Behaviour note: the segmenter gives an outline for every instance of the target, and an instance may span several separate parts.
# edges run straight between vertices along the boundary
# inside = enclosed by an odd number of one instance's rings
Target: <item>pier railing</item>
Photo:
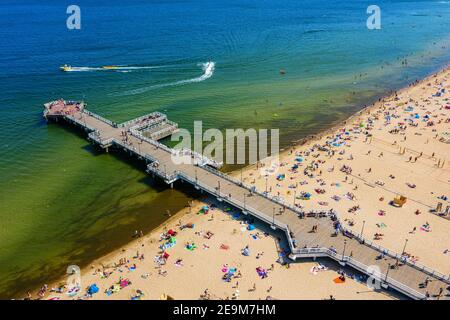
[[[295,255],[301,256],[303,255],[308,257],[312,255],[316,256],[318,255],[323,256],[327,256],[338,262],[344,262],[350,265],[354,268],[372,277],[381,283],[386,283],[397,290],[411,297],[418,299],[426,299],[425,294],[421,293],[414,289],[376,270],[372,267],[364,264],[358,261],[351,257],[340,254],[332,250],[327,248],[320,247],[318,248],[303,248],[295,250]]]
[[[161,128],[160,130],[156,130],[150,135],[153,140],[158,140],[161,138],[169,135],[178,130],[178,124],[174,122],[169,120],[165,120],[165,121],[157,123],[149,127],[148,129],[152,129],[152,130],[156,129]],[[147,129],[141,129],[141,131],[145,131]]]
[[[208,167],[204,167],[204,169],[234,184],[236,184],[246,189],[252,193],[257,194],[263,197],[284,207],[289,209],[298,214],[303,214],[305,213],[298,208],[289,204],[288,204],[284,201],[283,201],[278,197],[273,197],[268,194],[267,193],[258,191],[256,188],[248,186],[239,180],[235,178],[231,177],[231,176],[213,168]]]
[[[199,166],[205,168],[214,170],[214,169],[206,167],[208,165],[215,168],[219,168],[223,165],[222,164],[199,153],[190,149],[184,148],[180,148],[182,149],[171,149],[173,150],[173,154],[177,156],[189,156],[193,161],[192,165]]]
[[[411,261],[404,256],[375,244],[373,241],[369,241],[356,234],[352,231],[343,227],[341,223],[341,231],[345,234],[349,234],[358,240],[361,244],[369,247],[374,249],[382,254],[386,255],[392,258],[397,259],[403,263],[408,265],[446,283],[450,284],[450,276],[447,276],[432,269],[420,264]],[[242,183],[238,180],[230,176],[212,168],[203,167],[208,171],[225,179],[233,183],[241,186],[245,188],[251,192],[256,193],[272,201],[277,203],[290,209],[296,213],[305,214],[301,210],[285,203],[278,198],[269,196],[265,193],[258,192],[255,188],[252,188]],[[334,211],[332,215],[336,214]],[[292,251],[295,252],[296,248]],[[339,222],[341,220],[338,218]]]
[[[167,171],[165,165],[161,165],[158,161],[154,161],[154,162],[148,165],[147,168],[147,172],[149,173],[153,173],[162,178],[167,184],[172,183],[179,179],[179,174],[181,174],[177,171],[169,173]],[[161,169],[164,168],[164,170]]]
[[[65,118],[75,123],[91,132],[96,131],[96,129],[88,125],[87,124],[83,118],[79,119],[72,115],[65,115]],[[83,115],[82,117],[84,117]]]
[[[381,253],[396,259],[416,269],[424,272],[438,279],[450,284],[450,277],[448,274],[447,276],[432,269],[418,263],[412,262],[405,257],[397,253],[382,247],[376,244],[372,241],[369,241],[356,234],[352,231],[343,227],[341,223],[341,231],[344,233],[350,234],[358,240],[362,244],[372,248]],[[241,186],[254,193],[256,193],[270,200],[288,208],[298,214],[304,214],[304,212],[293,206],[287,204],[283,201],[276,197],[272,197],[268,195],[246,185],[242,183],[238,180],[230,176],[212,168],[203,167],[208,171],[221,177],[233,183]],[[333,216],[335,213],[333,211]],[[338,218],[339,222],[341,220]]]
[[[450,275],[445,275],[437,271],[427,267],[421,264],[410,261],[408,258],[391,250],[385,248],[375,243],[364,238],[360,235],[355,234],[354,232],[342,226],[341,223],[341,231],[345,234],[349,234],[363,245],[367,246],[377,251],[382,254],[390,257],[397,260],[402,263],[427,274],[448,284],[450,284]],[[338,218],[339,222],[341,220]]]
[[[117,123],[114,122],[101,116],[86,109],[85,108],[82,112],[88,115],[111,126],[115,128],[117,128]]]
[[[138,139],[139,139],[148,143],[158,148],[166,151],[172,154],[173,154],[173,149],[172,149],[168,147],[163,144],[149,138],[141,134],[141,132],[137,130],[131,129],[130,130],[131,135]]]
[[[167,119],[166,115],[159,112],[151,112],[153,113],[147,114],[142,116],[122,123],[117,125],[118,128],[124,128],[130,126],[131,126],[135,129],[139,129],[135,127],[138,127],[144,125],[151,125],[160,121],[163,121]],[[138,124],[138,122],[149,119],[149,117],[153,119],[151,119],[141,124]]]
[[[196,179],[191,177],[183,172],[177,171],[178,177],[190,183],[195,186],[200,188],[224,201],[229,203],[235,207],[244,211],[252,212],[252,215],[265,222],[270,225],[273,225],[282,230],[288,230],[287,225],[280,222],[274,217],[269,217],[263,213],[240,200],[233,197],[229,197],[225,194],[221,194],[218,190],[201,182]]]
[[[88,134],[88,138],[95,142],[103,147],[106,147],[111,145],[116,141],[114,138],[102,139],[101,138],[98,131],[96,129]]]

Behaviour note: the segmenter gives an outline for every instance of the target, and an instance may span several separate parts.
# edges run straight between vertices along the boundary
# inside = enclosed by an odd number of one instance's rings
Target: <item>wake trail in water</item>
[[[104,70],[103,68],[89,67],[72,67],[68,70],[65,71],[68,72],[86,72],[97,71]]]
[[[201,76],[189,79],[181,80],[169,83],[160,84],[127,91],[118,96],[134,95],[144,93],[148,91],[160,88],[183,85],[191,83],[201,82],[206,80],[212,77],[214,73],[215,67],[215,62],[210,61],[201,65],[202,67],[203,73]]]
[[[72,67],[69,69],[64,71],[69,72],[84,72],[103,71],[109,71],[126,72],[130,72],[134,70],[140,70],[151,69],[162,68],[165,66],[114,66],[113,68],[95,67]]]

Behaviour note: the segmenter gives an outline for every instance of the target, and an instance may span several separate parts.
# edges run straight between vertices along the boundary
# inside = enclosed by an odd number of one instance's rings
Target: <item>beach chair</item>
[[[407,199],[406,197],[402,196],[397,196],[397,198],[396,196],[392,202],[392,205],[397,207],[401,207],[406,203]]]

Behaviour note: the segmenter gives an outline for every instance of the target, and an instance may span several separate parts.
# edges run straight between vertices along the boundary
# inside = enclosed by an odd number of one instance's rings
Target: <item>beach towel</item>
[[[121,288],[120,285],[116,284],[115,284],[106,291],[106,295],[109,296],[114,293],[115,293],[119,292]]]
[[[160,248],[161,250],[165,250],[173,247],[176,245],[176,240],[172,241],[169,241],[161,245]]]
[[[207,209],[201,208],[203,209],[201,209],[196,213],[199,215],[203,215],[201,214],[205,215],[210,211]]]
[[[78,286],[70,288],[69,289],[66,294],[71,297],[75,296],[76,295],[77,295],[81,288]]]
[[[123,279],[119,281],[120,289],[124,288],[130,285],[131,285],[131,281],[128,279]]]
[[[161,256],[155,256],[155,259],[154,259],[157,264],[161,266],[161,265],[165,265],[166,263],[165,259]]]
[[[330,198],[336,201],[339,202],[341,198],[339,196],[335,195]]]
[[[194,244],[188,244],[187,246],[186,244],[186,249],[190,251],[193,251],[198,247]]]
[[[262,279],[266,278],[268,276],[266,270],[260,267],[257,267],[256,270],[257,273],[261,278]]]
[[[332,281],[337,284],[341,284],[346,282],[344,281],[339,277],[336,278]]]
[[[89,295],[92,295],[98,292],[99,290],[99,289],[96,284],[91,284],[93,285],[89,286],[87,291]]]

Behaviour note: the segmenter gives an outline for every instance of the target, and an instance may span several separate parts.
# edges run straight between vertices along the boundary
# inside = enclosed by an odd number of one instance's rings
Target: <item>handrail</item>
[[[386,255],[394,259],[398,259],[403,263],[417,270],[422,271],[429,275],[434,277],[450,285],[450,276],[445,276],[445,275],[423,265],[411,262],[406,257],[396,253],[381,246],[375,244],[371,241],[368,241],[360,235],[356,235],[353,231],[345,228],[341,225],[341,231],[351,234],[354,237],[362,244],[374,249],[384,255]]]
[[[88,138],[89,138],[94,141],[103,146],[111,144],[116,141],[114,138],[110,138],[102,140],[99,136],[98,131],[94,130],[88,134]]]
[[[194,161],[193,165],[195,165],[206,168],[206,164],[207,165],[217,168],[221,168],[222,164],[199,153],[190,149],[184,148],[180,148],[182,149],[172,149],[174,153],[174,154],[179,156],[180,154],[184,155],[188,155],[192,157],[194,157]]]
[[[265,193],[263,193],[259,191],[255,188],[251,187],[228,175],[223,173],[218,170],[208,167],[202,167],[206,170],[225,179],[246,189],[251,192],[259,195],[263,197],[280,205],[289,209],[298,214],[304,214],[304,212],[297,208],[289,204],[287,204],[283,201],[281,200],[277,197],[272,197]]]
[[[223,198],[228,202],[236,207],[252,213],[252,215],[269,224],[276,225],[279,229],[284,230],[288,239],[288,243],[292,253],[296,254],[313,253],[321,253],[326,255],[339,261],[346,261],[362,272],[367,272],[369,267],[362,263],[348,256],[341,255],[327,248],[301,248],[299,249],[293,248],[293,240],[291,237],[289,228],[287,224],[283,224],[275,219],[269,217],[258,210],[257,210],[252,207],[242,203],[241,201],[234,198]],[[384,278],[391,286],[396,287],[401,291],[405,292],[419,299],[424,299],[425,295],[396,280],[391,277]],[[217,195],[216,191],[208,186],[200,182],[195,180],[183,173],[179,172],[178,176],[191,183],[200,187],[214,195]],[[379,273],[380,274],[371,274],[375,277],[378,277],[378,280],[383,281],[383,274]]]
[[[153,112],[148,114],[147,114],[134,119],[130,120],[127,121],[117,125],[118,128],[123,128],[128,126],[132,124],[143,120],[147,120],[150,116],[155,118],[151,118],[148,122],[144,122],[143,124],[137,124],[131,128],[135,128],[143,125],[147,125],[151,124],[156,123],[160,120],[161,121],[167,120],[167,116],[165,114],[158,112]]]
[[[299,255],[310,254],[310,253],[315,254],[324,254],[331,258],[335,259],[337,261],[349,263],[351,265],[362,272],[367,274],[373,277],[378,281],[387,283],[396,288],[400,291],[408,294],[419,299],[424,299],[426,298],[425,294],[421,293],[414,289],[396,280],[391,277],[387,277],[382,273],[375,270],[371,273],[368,272],[369,268],[370,267],[358,261],[351,257],[342,255],[335,252],[327,248],[320,247],[318,248],[303,248],[296,250],[295,254]]]
[[[130,129],[130,131],[131,135],[135,137],[153,145],[160,149],[162,149],[172,154],[173,154],[174,150],[170,148],[163,144],[144,136],[140,132],[136,130]]]
[[[261,220],[269,224],[274,225],[283,230],[287,231],[287,225],[279,222],[278,220],[273,217],[268,217],[263,213],[235,198],[223,197],[223,199],[231,204],[236,207],[240,208],[245,211],[251,211],[253,215],[257,217]],[[184,173],[177,170],[178,177],[182,178],[187,181],[202,188],[208,192],[219,197],[221,196],[218,194],[216,189],[212,188],[207,185],[195,180]]]
[[[90,116],[94,118],[107,124],[116,128],[117,128],[117,124],[114,122],[101,116],[86,109],[83,109],[82,112],[85,113]]]
[[[156,131],[151,134],[151,138],[154,140],[159,140],[160,138],[161,137],[166,136],[173,133],[173,132],[178,131],[178,124],[175,123],[169,120],[167,120],[167,121],[159,123],[153,126],[151,129],[162,127],[162,128]],[[165,127],[164,126],[164,125],[169,125]]]
[[[65,115],[66,119],[68,119],[86,128],[90,131],[96,131],[96,129],[88,125],[80,119],[75,118],[73,115]]]

